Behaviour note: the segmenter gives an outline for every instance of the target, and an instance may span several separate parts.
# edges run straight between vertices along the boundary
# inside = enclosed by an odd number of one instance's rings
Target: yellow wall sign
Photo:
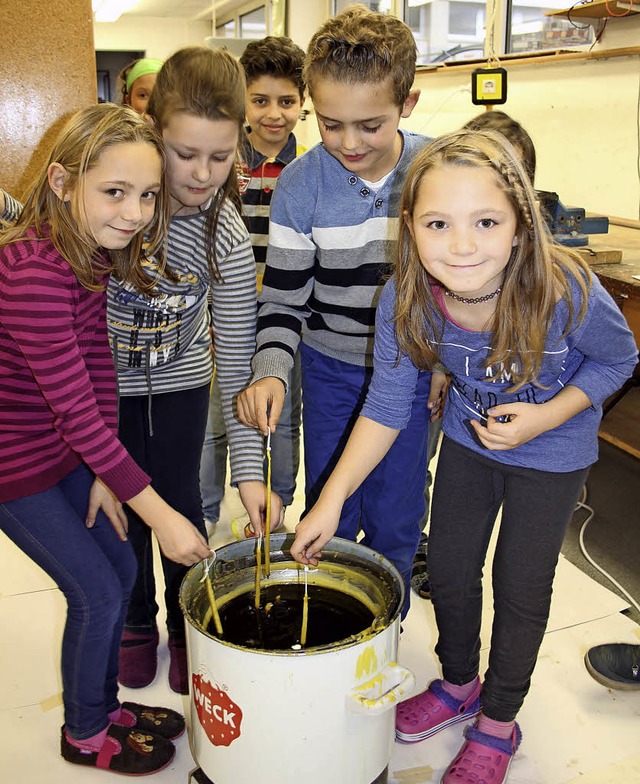
[[[507,99],[507,73],[505,68],[495,68],[475,69],[472,74],[472,102],[477,105],[498,104],[504,104]]]

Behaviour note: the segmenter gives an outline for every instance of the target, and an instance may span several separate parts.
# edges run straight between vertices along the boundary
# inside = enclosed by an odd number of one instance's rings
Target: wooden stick
[[[271,433],[270,429],[267,438],[266,452],[267,464],[267,486],[266,490],[267,494],[266,503],[265,526],[265,577],[269,578],[270,572],[270,539],[271,517],[271,446],[270,442],[271,438]]]
[[[223,631],[221,621],[216,603],[211,579],[207,570],[205,582],[213,619],[217,634],[221,637],[223,635]]]
[[[260,584],[262,567],[261,552],[262,536],[257,536],[256,553],[256,566],[255,589],[255,607],[258,611],[260,608]]]
[[[300,641],[301,646],[306,645],[308,622],[308,582],[307,578],[308,574],[308,566],[304,565],[305,575],[305,589],[303,601],[302,623]]]
[[[210,568],[209,563],[209,559],[205,558],[203,562],[204,576],[203,581],[205,582],[210,608],[211,617],[213,618],[216,631],[219,636],[223,636],[223,630],[215,599],[212,583],[209,572]],[[209,612],[207,612],[203,621],[205,632],[209,623]],[[215,551],[213,551],[213,558],[215,562]]]

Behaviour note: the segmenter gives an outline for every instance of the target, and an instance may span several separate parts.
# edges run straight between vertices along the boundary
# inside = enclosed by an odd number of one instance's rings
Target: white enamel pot
[[[190,737],[196,761],[213,784],[371,784],[385,771],[390,759],[395,733],[395,706],[414,686],[413,674],[396,663],[404,585],[398,570],[385,557],[355,542],[333,538],[326,547],[318,568],[310,568],[307,582],[353,596],[370,609],[375,619],[370,628],[331,644],[297,650],[260,650],[230,643],[207,632],[210,613],[202,563],[190,569],[181,586],[180,601],[186,619],[190,685]],[[248,591],[254,596],[255,574],[255,541],[245,540],[220,548],[210,573],[218,606]],[[303,570],[288,554],[294,537],[278,533],[271,536],[271,572],[261,585],[300,582]],[[309,602],[309,625],[313,624],[313,603]]]

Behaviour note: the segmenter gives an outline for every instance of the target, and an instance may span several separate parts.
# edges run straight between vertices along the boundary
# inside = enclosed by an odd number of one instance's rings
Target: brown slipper
[[[107,770],[124,775],[135,776],[147,775],[160,771],[170,763],[175,754],[175,748],[171,741],[154,734],[141,731],[135,728],[131,729],[113,723],[109,726],[104,743],[99,751],[85,751],[69,743],[64,725],[61,734],[61,755],[67,762]]]
[[[185,729],[185,719],[181,714],[171,709],[162,707],[152,707],[132,702],[123,702],[121,706],[121,717],[116,724],[143,732],[150,732],[170,740],[174,740],[181,736]]]

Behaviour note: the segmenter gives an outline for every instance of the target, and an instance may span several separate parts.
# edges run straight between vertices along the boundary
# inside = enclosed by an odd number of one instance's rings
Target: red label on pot
[[[192,674],[193,697],[200,723],[213,745],[218,746],[229,746],[241,733],[242,710],[231,700],[225,691],[213,686],[199,674]]]

